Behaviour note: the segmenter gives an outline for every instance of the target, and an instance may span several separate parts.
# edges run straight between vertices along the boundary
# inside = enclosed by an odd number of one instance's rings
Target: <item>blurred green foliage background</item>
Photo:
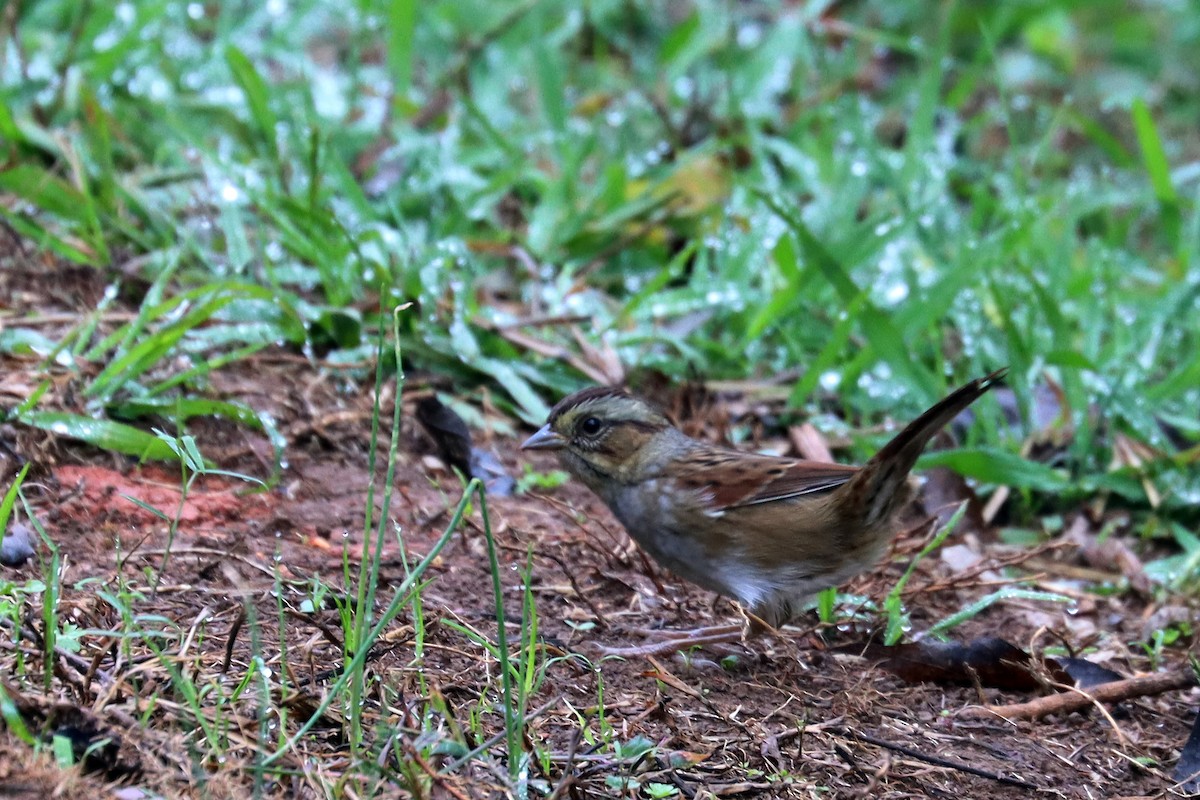
[[[4,5],[0,93],[0,213],[12,231],[44,250],[105,272],[115,284],[144,284],[139,318],[103,338],[86,319],[59,341],[7,319],[0,348],[55,356],[63,364],[94,364],[84,393],[90,417],[217,413],[262,426],[251,410],[206,395],[206,375],[274,343],[334,364],[360,365],[374,357],[378,309],[413,302],[401,319],[410,368],[452,376],[463,393],[491,385],[514,415],[533,423],[561,393],[628,368],[770,383],[804,416],[834,410],[853,421],[910,416],[954,384],[1008,363],[1026,435],[1036,427],[1035,385],[1061,386],[1059,426],[1076,431],[1067,452],[1052,467],[967,453],[949,460],[975,477],[1056,494],[1113,488],[1140,503],[1145,472],[1164,482],[1167,504],[1185,508],[1200,498],[1194,467],[1200,431],[1200,353],[1197,186],[1200,182],[1200,16],[1187,0],[966,2],[456,2],[86,2],[48,0]],[[1115,431],[1162,452],[1151,464],[1108,475]],[[999,420],[984,420],[980,446],[1014,452]]]

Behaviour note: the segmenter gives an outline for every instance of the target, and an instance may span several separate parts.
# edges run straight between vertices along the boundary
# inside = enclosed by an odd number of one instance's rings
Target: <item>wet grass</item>
[[[1048,376],[1061,391],[1066,424],[1079,431],[1064,465],[1072,478],[1107,471],[1108,451],[1089,432],[1089,409],[1149,445],[1166,446],[1170,432],[1194,442],[1199,359],[1194,326],[1178,324],[1197,304],[1196,141],[1189,130],[1196,76],[1179,66],[1200,35],[1190,15],[1167,6],[1132,11],[1117,2],[983,11],[951,3],[930,14],[887,3],[834,11],[704,3],[633,13],[623,4],[416,4],[401,2],[333,10],[320,3],[250,5],[241,11],[162,1],[97,7],[48,2],[12,14],[0,124],[7,138],[4,219],[36,246],[109,272],[116,292],[144,280],[139,317],[103,339],[95,332],[104,304],[58,343],[11,323],[0,346],[73,360],[85,383],[83,415],[120,420],[214,414],[262,427],[252,410],[213,402],[203,391],[210,371],[278,342],[334,363],[369,361],[377,308],[413,301],[400,331],[413,366],[453,376],[462,389],[497,385],[501,404],[531,423],[564,391],[627,368],[781,383],[800,414],[837,408],[853,420],[910,415],[954,383],[1009,363],[1023,422],[1036,418],[1034,387]],[[119,429],[43,416],[35,403],[23,411],[26,423],[70,429],[102,446],[161,457],[162,446]],[[961,457],[955,467],[1039,491],[1048,487],[1020,468],[986,470]],[[1191,483],[1170,498],[1195,496]]]
[[[1162,542],[1173,553],[1151,566],[1162,593],[1192,594],[1198,581],[1193,509],[1200,496],[1200,326],[1200,206],[1199,76],[1193,68],[1200,23],[1186,4],[1075,3],[674,3],[640,9],[623,2],[285,3],[208,4],[149,0],[112,4],[45,0],[4,10],[0,91],[0,217],[32,261],[44,252],[102,273],[112,289],[60,336],[3,311],[0,352],[43,358],[45,380],[8,411],[8,420],[137,458],[180,460],[191,420],[214,415],[266,434],[274,445],[272,483],[284,470],[286,441],[268,414],[212,393],[213,373],[277,345],[369,384],[399,372],[450,377],[457,393],[537,424],[557,397],[586,383],[651,373],[746,381],[831,432],[911,416],[955,384],[1009,364],[1016,420],[981,411],[964,448],[925,459],[1014,494],[1011,527],[1040,530],[1039,518],[1103,495],[1131,513],[1126,532]],[[498,660],[507,779],[531,792],[521,727],[543,663],[528,624],[516,646],[479,632]],[[353,740],[390,741],[388,733],[361,734],[361,697],[372,692],[352,660],[401,602],[420,620],[420,591],[399,595],[383,616],[371,616],[377,588],[367,561],[344,629]],[[201,699],[207,689],[174,671],[214,759],[226,747]],[[447,744],[433,736],[406,764],[414,788],[428,783],[417,758],[491,739],[491,726]],[[117,591],[122,637],[187,636],[142,625]],[[1052,461],[1021,445],[1032,437],[1055,443]],[[47,630],[57,631],[56,590],[47,589]],[[368,519],[367,532],[381,544],[389,523]],[[859,459],[879,443],[869,435],[851,445]],[[65,376],[78,388],[66,401],[54,381]],[[253,768],[263,782],[273,766],[265,755]],[[234,693],[256,691],[250,671]],[[380,327],[390,340],[376,359]],[[133,296],[134,315],[116,313]],[[537,619],[530,596],[522,618]]]

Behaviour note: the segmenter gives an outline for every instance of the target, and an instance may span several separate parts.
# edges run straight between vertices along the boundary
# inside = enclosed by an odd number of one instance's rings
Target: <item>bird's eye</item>
[[[601,420],[595,417],[588,417],[581,422],[579,429],[582,433],[589,436],[593,436],[599,433],[603,426]]]

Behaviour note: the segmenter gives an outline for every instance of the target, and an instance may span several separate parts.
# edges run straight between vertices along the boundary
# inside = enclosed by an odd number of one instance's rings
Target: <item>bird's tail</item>
[[[1008,372],[1006,367],[962,386],[931,407],[907,426],[887,444],[845,485],[838,490],[852,496],[853,500],[842,507],[862,515],[857,522],[865,529],[871,529],[888,519],[907,494],[898,490],[906,484],[909,473],[930,439],[964,409],[993,387]]]

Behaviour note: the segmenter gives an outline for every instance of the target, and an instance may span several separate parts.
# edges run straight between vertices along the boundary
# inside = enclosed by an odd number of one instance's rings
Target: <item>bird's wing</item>
[[[783,500],[829,491],[847,483],[859,467],[820,462],[749,454],[713,449],[695,453],[675,463],[677,484],[681,489],[695,491],[702,497],[710,511],[717,512],[740,507]]]

